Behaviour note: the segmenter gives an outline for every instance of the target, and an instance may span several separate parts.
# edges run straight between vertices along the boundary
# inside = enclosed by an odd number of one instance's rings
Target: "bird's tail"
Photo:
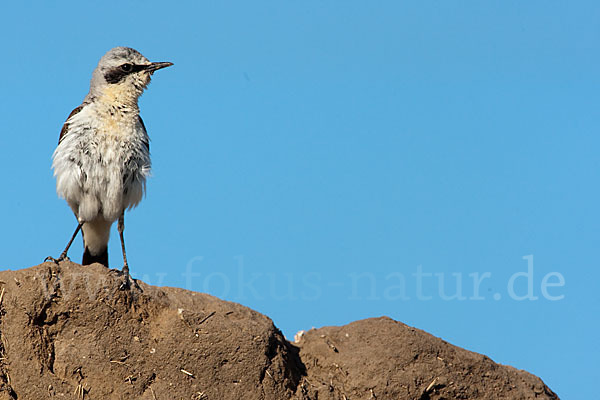
[[[98,218],[89,222],[85,222],[82,227],[84,243],[84,250],[82,262],[82,265],[88,265],[94,263],[99,263],[107,267],[108,267],[108,244],[112,222],[107,221],[102,218]]]
[[[108,253],[107,248],[104,248],[104,251],[97,255],[93,255],[86,245],[83,255],[82,261],[82,265],[89,265],[95,263],[99,263],[103,265],[108,268]]]

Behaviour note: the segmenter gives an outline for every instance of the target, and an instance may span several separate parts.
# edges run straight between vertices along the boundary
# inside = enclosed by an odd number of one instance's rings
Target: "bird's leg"
[[[128,274],[129,274],[129,269],[126,254],[124,239],[124,213],[119,217],[118,224],[118,230],[120,237],[121,244],[124,263],[123,270],[122,268],[123,273]]]
[[[81,229],[83,225],[83,222],[79,222],[77,227],[66,247],[59,257],[60,258],[56,259],[50,256],[49,256],[43,261],[51,261],[56,263],[57,264],[64,260],[68,260],[67,253],[73,242],[75,238]]]
[[[118,230],[120,238],[122,250],[124,265],[122,269],[122,272],[124,276],[124,280],[121,285],[121,289],[129,288],[132,285],[139,289],[139,287],[130,275],[129,270],[126,254],[124,239],[124,211],[119,218],[118,223]]]

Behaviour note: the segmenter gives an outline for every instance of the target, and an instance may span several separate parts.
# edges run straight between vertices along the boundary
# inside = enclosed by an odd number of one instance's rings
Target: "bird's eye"
[[[132,70],[132,64],[127,63],[120,66],[121,70],[125,72],[131,72]]]

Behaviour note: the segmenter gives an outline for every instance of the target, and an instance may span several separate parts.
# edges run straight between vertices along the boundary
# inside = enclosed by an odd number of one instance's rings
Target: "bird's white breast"
[[[150,171],[150,158],[147,146],[148,138],[136,111],[125,110],[114,107],[105,106],[101,103],[92,103],[83,107],[83,109],[68,120],[68,129],[56,150],[53,159],[54,173],[57,179],[57,191],[60,196],[66,199],[80,221],[90,221],[100,216],[109,221],[117,219],[124,210],[135,206],[141,201],[145,188],[145,180]]]

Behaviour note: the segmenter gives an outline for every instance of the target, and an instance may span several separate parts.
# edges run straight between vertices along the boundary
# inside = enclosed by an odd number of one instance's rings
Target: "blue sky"
[[[3,4],[0,21],[4,57],[0,65],[0,92],[2,191],[1,269],[18,269],[38,264],[48,255],[59,255],[76,224],[67,205],[56,196],[50,158],[65,118],[87,93],[91,73],[103,53],[117,45],[133,46],[153,61],[173,61],[176,66],[159,72],[139,104],[152,141],[153,171],[145,201],[126,217],[126,239],[132,275],[153,284],[184,287],[236,301],[269,315],[290,339],[299,330],[385,315],[424,330],[453,343],[540,376],[562,398],[590,398],[596,395],[589,383],[598,379],[599,281],[599,118],[600,3],[589,1],[341,1],[175,2],[100,2],[14,2]],[[121,267],[118,237],[114,234],[109,248],[112,267]],[[78,261],[82,252],[79,239],[69,254]]]

